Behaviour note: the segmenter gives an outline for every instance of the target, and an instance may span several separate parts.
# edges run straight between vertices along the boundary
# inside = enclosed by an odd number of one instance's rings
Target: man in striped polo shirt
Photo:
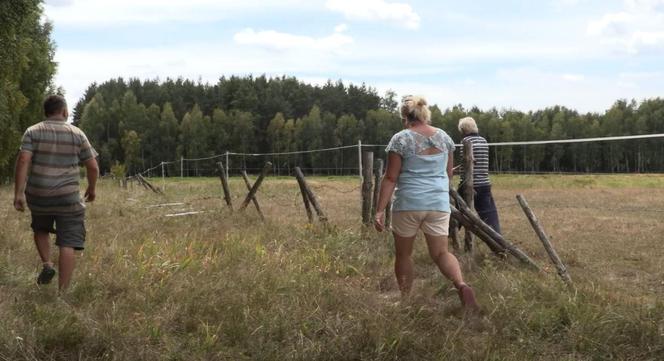
[[[475,209],[482,220],[499,233],[501,233],[500,224],[498,214],[491,190],[491,183],[489,177],[489,147],[485,138],[478,134],[478,128],[475,120],[471,117],[466,117],[459,120],[458,129],[464,137],[463,141],[471,141],[474,161],[473,174],[473,187],[475,191],[474,204]],[[464,177],[463,162],[461,162],[460,170],[461,178],[460,189],[466,186]],[[463,160],[463,147],[461,147],[460,154]]]
[[[92,202],[95,198],[95,187],[99,171],[96,160],[97,152],[93,149],[84,133],[76,127],[67,123],[68,111],[64,97],[53,95],[46,98],[44,105],[45,120],[27,129],[24,135],[16,163],[14,208],[19,211],[24,211],[27,205],[31,212],[35,244],[43,265],[42,270],[37,279],[37,284],[48,284],[56,273],[50,258],[50,233],[57,234],[55,243],[59,248],[59,290],[65,290],[70,282],[74,268],[75,250],[83,250],[86,232],[84,222],[85,206],[81,199],[79,180],[79,164],[83,164],[87,170],[88,187],[85,193],[85,201]]]

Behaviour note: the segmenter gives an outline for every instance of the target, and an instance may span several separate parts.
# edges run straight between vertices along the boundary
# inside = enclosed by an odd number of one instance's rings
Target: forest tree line
[[[372,87],[329,81],[321,86],[306,84],[292,77],[223,77],[214,85],[180,79],[155,80],[113,79],[101,84],[92,84],[75,107],[73,121],[85,131],[99,152],[102,169],[106,171],[116,162],[126,164],[129,173],[153,167],[163,161],[176,161],[181,158],[203,158],[227,152],[256,153],[301,151],[357,144],[360,139],[365,144],[386,144],[394,133],[402,129],[396,96],[392,91],[380,96]],[[458,119],[472,115],[477,121],[481,133],[490,142],[549,140],[659,133],[664,133],[664,99],[653,98],[641,102],[618,100],[604,113],[580,113],[562,106],[556,106],[537,111],[525,112],[513,110],[466,108],[456,105],[443,109],[432,105],[432,124],[447,131],[457,143],[462,139],[457,129]],[[497,171],[552,172],[643,172],[664,171],[664,140],[654,139],[590,143],[491,147],[491,169]],[[333,174],[353,173],[357,166],[357,158],[351,150],[265,158],[277,163],[277,167],[301,166],[309,169],[332,170]],[[257,168],[264,159],[258,157],[242,157],[240,167]],[[382,149],[372,147],[382,155]]]

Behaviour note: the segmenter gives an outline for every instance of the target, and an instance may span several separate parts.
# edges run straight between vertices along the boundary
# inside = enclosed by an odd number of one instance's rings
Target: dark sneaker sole
[[[45,284],[49,284],[55,275],[56,271],[52,268],[43,268],[37,279],[37,284],[41,285]]]

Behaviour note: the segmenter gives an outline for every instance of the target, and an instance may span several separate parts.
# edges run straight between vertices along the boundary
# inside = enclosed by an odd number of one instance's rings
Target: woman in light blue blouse
[[[413,272],[412,251],[417,232],[421,229],[424,234],[431,258],[439,268],[442,274],[452,281],[465,308],[473,310],[478,309],[473,289],[464,282],[459,263],[455,256],[448,251],[448,231],[450,214],[449,187],[452,176],[454,144],[450,137],[442,130],[429,125],[431,114],[424,97],[407,96],[402,100],[401,113],[404,129],[393,136],[386,149],[388,155],[386,172],[382,182],[375,220],[375,227],[379,232],[384,230],[384,211],[394,193],[392,229],[396,248],[395,273],[399,287],[403,295],[409,295],[414,277]]]

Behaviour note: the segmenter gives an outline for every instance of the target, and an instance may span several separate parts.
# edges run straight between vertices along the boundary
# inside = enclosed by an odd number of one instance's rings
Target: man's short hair
[[[43,104],[44,110],[44,114],[46,117],[58,114],[64,110],[67,106],[66,100],[62,96],[58,95],[50,95],[45,99]]]

